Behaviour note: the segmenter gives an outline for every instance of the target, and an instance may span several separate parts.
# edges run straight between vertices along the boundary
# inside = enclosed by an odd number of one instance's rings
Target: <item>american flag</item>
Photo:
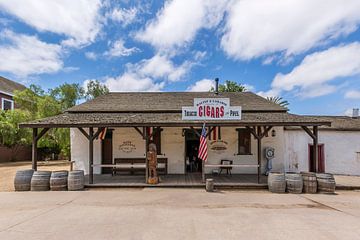
[[[198,158],[204,161],[207,161],[208,154],[207,143],[206,135],[206,131],[205,122],[202,129],[202,132],[200,138],[200,143],[198,155]]]

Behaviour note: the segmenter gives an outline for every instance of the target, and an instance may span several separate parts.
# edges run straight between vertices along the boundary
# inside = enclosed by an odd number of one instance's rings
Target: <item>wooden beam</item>
[[[261,167],[261,157],[262,159],[261,143],[262,137],[258,137],[260,138],[257,138],[257,154],[258,162],[257,173],[257,177],[258,183],[260,183]],[[258,135],[259,133],[260,131],[261,133],[261,127],[258,127]]]
[[[314,139],[313,137],[313,158],[315,162],[315,168],[316,172],[319,172],[319,166],[318,149],[318,128],[319,127],[315,126],[313,128]]]
[[[262,138],[266,136],[268,132],[272,129],[272,126],[269,126],[265,127],[265,129],[263,133],[262,131],[261,138]]]
[[[304,126],[302,126],[302,129],[314,140],[316,137],[313,133],[308,127]]]
[[[211,127],[210,129],[211,130],[207,132],[206,137],[206,138],[214,131],[215,127]]]
[[[190,128],[200,139],[201,135],[202,134],[199,134],[193,126],[190,126]]]
[[[93,171],[93,141],[94,131],[92,127],[90,127],[89,130],[89,139],[88,137],[89,143],[89,184],[93,184],[93,176],[94,178]]]
[[[80,127],[78,128],[83,135],[89,140],[90,140],[90,136],[89,135],[83,128]]]
[[[37,142],[38,130],[37,128],[33,128],[33,132],[32,145],[32,169],[35,171],[37,171],[37,159],[38,161],[37,156],[38,158],[37,153]]]
[[[134,127],[135,130],[141,135],[143,139],[145,139],[144,134],[138,127]]]
[[[246,125],[246,130],[247,128],[256,139],[259,139],[260,137],[257,133],[255,129],[256,128],[254,128],[247,126]]]
[[[43,128],[41,132],[36,136],[36,141],[37,141],[50,129],[48,128]]]
[[[94,134],[92,140],[95,140],[104,129],[105,128],[102,127],[98,128],[97,132]]]
[[[149,175],[149,168],[148,157],[149,141],[150,138],[149,138],[147,129],[145,128],[143,129],[145,141],[145,161],[146,165],[145,174],[145,183],[147,183]]]

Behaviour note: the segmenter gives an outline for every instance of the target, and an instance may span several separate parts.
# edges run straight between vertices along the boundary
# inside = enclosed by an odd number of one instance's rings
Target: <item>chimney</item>
[[[217,96],[219,92],[218,92],[219,78],[215,78],[215,93]]]
[[[354,118],[358,118],[359,116],[359,108],[353,108],[352,118],[353,117]]]

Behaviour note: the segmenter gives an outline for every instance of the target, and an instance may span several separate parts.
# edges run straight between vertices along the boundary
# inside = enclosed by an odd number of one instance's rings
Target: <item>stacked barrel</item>
[[[268,187],[270,192],[277,193],[285,193],[285,192],[297,194],[304,193],[314,193],[321,192],[330,193],[334,193],[336,188],[336,183],[333,175],[329,173],[323,173],[303,172],[299,173],[289,172],[287,173],[269,173],[268,180]]]
[[[56,191],[78,191],[84,189],[84,171],[80,170],[72,171],[69,172],[65,170],[61,171],[36,171],[29,169],[27,170],[21,170],[17,171],[15,177],[14,181],[14,185],[15,191],[49,191],[47,190]]]

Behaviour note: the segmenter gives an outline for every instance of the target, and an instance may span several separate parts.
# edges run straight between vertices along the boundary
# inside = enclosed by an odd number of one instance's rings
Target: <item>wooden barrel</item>
[[[53,191],[66,191],[67,189],[68,171],[64,170],[62,171],[53,171],[51,175],[50,182],[50,189]]]
[[[298,173],[287,173],[285,174],[286,184],[286,188],[287,192],[292,193],[298,194],[302,193],[303,185],[303,181],[302,176]]]
[[[35,171],[32,177],[31,182],[31,191],[45,191],[50,190],[50,183],[51,171]]]
[[[84,171],[82,170],[77,170],[73,171],[70,171],[68,175],[68,190],[70,191],[74,191],[83,190],[84,188]]]
[[[212,179],[206,179],[206,191],[209,192],[213,192],[214,190],[214,180]]]
[[[268,188],[270,192],[277,193],[285,193],[286,188],[286,184],[285,177],[284,173],[280,173],[270,172],[268,176]]]
[[[14,180],[14,185],[15,191],[30,191],[31,185],[31,179],[34,172],[34,170],[30,169],[26,169],[28,170],[18,170],[16,173]]]
[[[320,192],[324,192],[333,193],[335,192],[336,184],[335,180],[332,174],[328,173],[318,173],[316,174],[317,180],[317,184],[319,193]]]
[[[313,172],[301,172],[301,173],[303,180],[303,192],[306,193],[316,193],[317,191],[317,181],[316,174]]]

